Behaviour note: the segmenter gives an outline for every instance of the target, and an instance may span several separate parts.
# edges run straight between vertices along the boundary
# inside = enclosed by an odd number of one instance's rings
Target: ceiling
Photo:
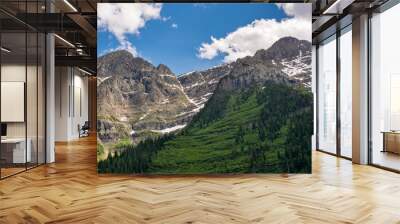
[[[97,3],[108,2],[135,2],[131,0],[0,0],[0,19],[2,31],[8,33],[6,37],[15,42],[13,47],[20,50],[14,50],[14,55],[24,55],[23,49],[24,43],[20,38],[24,35],[17,32],[24,32],[27,28],[33,31],[46,32],[52,32],[56,33],[55,43],[56,65],[61,66],[77,66],[95,75],[97,66],[96,37],[97,15],[96,9]],[[257,0],[253,2],[287,2],[283,0],[271,0],[267,1],[261,0]],[[295,0],[291,2],[310,2],[310,0]],[[204,3],[209,1],[203,0]]]
[[[97,42],[96,37],[97,15],[96,9],[97,3],[106,2],[132,2],[132,0],[23,0],[0,0],[0,20],[2,31],[15,34],[7,34],[5,38],[9,38],[16,41],[15,45],[18,45],[19,38],[13,36],[18,36],[18,32],[29,30],[43,32],[53,32],[57,34],[55,41],[56,65],[61,65],[78,66],[94,74],[96,73],[96,61],[97,57],[96,46]],[[346,25],[346,20],[351,24],[351,17],[376,7],[388,0],[295,0],[289,2],[303,2],[312,3],[313,41],[315,43],[335,32],[337,25]],[[253,2],[288,2],[283,0],[270,1],[256,0]]]
[[[387,2],[389,0],[312,0],[312,11],[313,15],[312,20],[312,31],[313,43],[316,44],[330,36],[336,32],[336,31],[341,29],[352,23],[352,18],[358,16],[363,13],[367,13],[368,11],[372,11]]]
[[[6,56],[9,58],[15,58],[26,55],[25,48],[25,30],[28,34],[28,42],[31,38],[29,32],[39,33],[48,32],[55,33],[55,46],[56,66],[77,66],[93,74],[96,74],[96,60],[97,56],[96,47],[96,26],[97,22],[96,15],[96,5],[98,1],[92,0],[0,0],[0,20],[2,33],[3,45],[14,50]],[[28,59],[30,54],[36,47],[30,44],[27,45]]]

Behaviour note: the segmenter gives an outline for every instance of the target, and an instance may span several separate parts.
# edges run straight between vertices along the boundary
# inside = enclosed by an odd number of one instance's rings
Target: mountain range
[[[201,71],[195,71],[179,75],[174,74],[167,66],[162,64],[155,66],[140,57],[134,57],[127,51],[115,51],[98,58],[98,77],[97,81],[98,107],[98,137],[103,142],[114,142],[119,139],[132,137],[133,141],[139,142],[149,135],[158,135],[179,130],[190,124],[191,120],[206,104],[215,93],[219,92],[242,89],[244,90],[270,81],[295,86],[301,86],[309,89],[311,85],[311,42],[290,37],[284,37],[275,42],[270,48],[258,50],[253,56],[248,56],[231,63],[225,64]]]

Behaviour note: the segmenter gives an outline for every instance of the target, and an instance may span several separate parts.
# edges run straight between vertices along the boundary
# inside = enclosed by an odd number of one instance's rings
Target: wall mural
[[[238,173],[311,173],[311,136],[313,132],[313,99],[311,88],[311,4],[248,4],[184,4],[100,3],[98,7],[98,81],[97,85],[98,115],[98,173],[154,174],[215,174]]]

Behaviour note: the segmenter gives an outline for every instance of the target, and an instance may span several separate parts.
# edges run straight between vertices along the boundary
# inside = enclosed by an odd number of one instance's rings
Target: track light
[[[62,41],[68,45],[73,48],[75,48],[75,45],[65,39],[60,36],[56,34],[53,35],[58,38],[58,39]]]
[[[90,76],[92,76],[92,74],[87,71],[82,69],[78,67],[78,71],[79,70],[84,73]]]
[[[68,5],[74,12],[78,12],[78,11],[68,0],[64,0],[64,3]]]
[[[356,0],[337,0],[327,8],[322,14],[324,15],[328,15],[335,14],[335,15],[342,14],[344,9],[353,3]]]
[[[1,51],[3,51],[7,53],[10,53],[12,51],[4,47],[1,47],[1,49],[0,47]]]

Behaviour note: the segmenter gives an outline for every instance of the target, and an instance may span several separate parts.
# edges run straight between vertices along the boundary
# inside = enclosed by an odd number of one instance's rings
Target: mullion
[[[316,117],[316,149],[319,149],[319,64],[319,52],[318,54],[319,48],[319,44],[317,44],[315,48],[315,50],[316,64],[315,62],[316,67],[315,71],[316,77],[315,82],[316,80],[316,111],[315,109]]]
[[[24,92],[25,98],[24,103],[25,109],[24,107],[25,133],[25,170],[27,170],[27,149],[28,145],[27,140],[27,130],[28,132],[27,125],[27,85],[27,81],[28,81],[27,77],[28,67],[27,69],[28,63],[28,28],[26,22],[25,25],[25,67],[25,94]],[[27,21],[27,0],[25,2],[25,21]]]
[[[1,70],[2,64],[2,53],[0,50],[0,113],[2,109],[1,106],[1,84],[2,74],[1,72],[2,68]],[[2,179],[2,175],[1,173],[2,167],[1,158],[2,146],[1,146],[2,144],[0,143],[0,179]],[[1,31],[2,23],[0,23],[0,48],[2,45],[2,33]],[[2,124],[1,119],[1,112],[0,115],[0,124]]]
[[[372,75],[371,61],[372,51],[372,40],[371,42],[372,37],[371,28],[372,12],[370,11],[368,12],[367,39],[367,44],[368,48],[367,57],[367,67],[368,65],[367,74],[367,81],[368,85],[367,96],[367,117],[368,121],[367,128],[368,135],[367,139],[368,143],[367,145],[368,151],[368,157],[367,155],[368,164],[373,164],[373,160],[372,131],[372,81],[371,83]]]
[[[39,78],[38,80],[39,74],[38,68],[39,64],[39,34],[40,33],[36,32],[36,75],[36,166],[38,166],[39,162],[39,136],[38,138],[39,130],[39,90],[38,92],[39,86]],[[39,11],[39,7],[38,9],[39,1],[37,0],[36,3],[36,12],[38,15]]]
[[[340,86],[341,82],[341,66],[340,61],[341,63],[340,56],[340,41],[341,31],[337,29],[336,36],[336,153],[340,158],[341,156],[341,109],[340,105],[341,101],[341,90]]]

